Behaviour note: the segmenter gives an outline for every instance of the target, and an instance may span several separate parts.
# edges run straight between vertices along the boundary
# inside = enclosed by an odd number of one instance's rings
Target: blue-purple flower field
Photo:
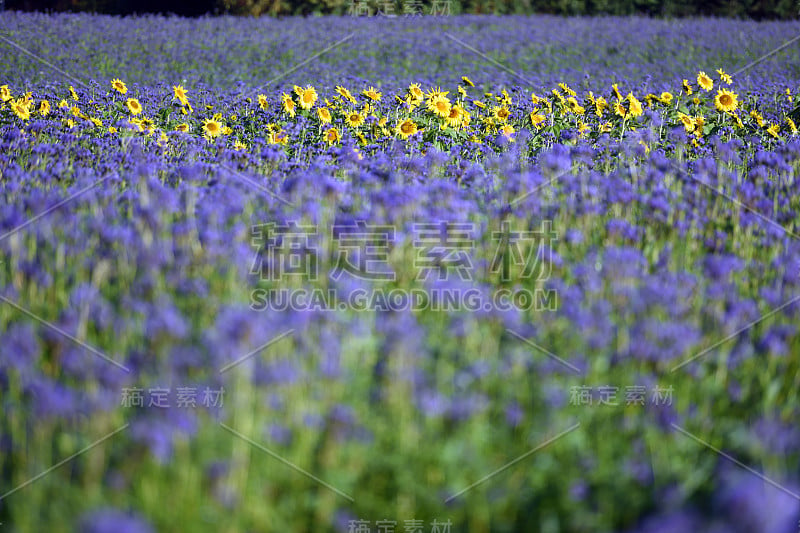
[[[800,528],[800,116],[800,23],[694,19],[512,17],[130,18],[0,12],[0,532],[338,531],[343,532],[673,532],[796,533]]]

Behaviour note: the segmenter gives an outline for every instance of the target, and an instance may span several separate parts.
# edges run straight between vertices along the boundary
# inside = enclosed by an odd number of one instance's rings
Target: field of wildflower
[[[0,12],[0,531],[163,532],[181,531],[498,532],[796,532],[800,529],[800,118],[799,23],[695,19],[512,17],[232,18],[116,17]]]

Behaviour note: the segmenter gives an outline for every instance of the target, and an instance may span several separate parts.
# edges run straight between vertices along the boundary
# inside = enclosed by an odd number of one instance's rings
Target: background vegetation
[[[800,9],[796,0],[713,0],[709,1],[673,0],[662,1],[654,0],[449,0],[449,8],[452,13],[495,14],[513,14],[542,13],[560,15],[628,15],[639,14],[664,17],[706,16],[735,17],[762,19],[797,19]],[[150,13],[171,13],[194,16],[210,13],[227,13],[245,15],[268,15],[279,16],[325,14],[347,14],[356,0],[201,0],[190,2],[175,0],[9,0],[5,2],[6,9],[23,10],[74,11],[86,11],[115,14]],[[404,5],[410,0],[370,0],[372,13],[377,12],[386,1],[394,5],[394,14],[402,14]],[[434,8],[434,2],[440,5],[448,0],[413,0],[413,4],[420,7],[424,15],[436,11],[441,13],[441,8]]]

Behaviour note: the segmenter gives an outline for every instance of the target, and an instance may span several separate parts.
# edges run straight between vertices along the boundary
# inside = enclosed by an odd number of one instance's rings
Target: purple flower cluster
[[[29,487],[41,502],[56,488],[70,494],[69,522],[85,532],[174,530],[231,518],[239,530],[266,530],[264,514],[277,516],[287,529],[336,528],[346,516],[384,518],[391,510],[452,519],[457,529],[538,530],[545,522],[569,531],[793,531],[800,507],[792,495],[800,481],[797,376],[800,360],[800,141],[785,124],[795,75],[767,60],[737,79],[746,125],[733,126],[734,114],[708,107],[686,127],[661,91],[679,92],[681,76],[725,59],[740,63],[738,36],[764,32],[765,41],[749,42],[749,55],[796,32],[797,23],[469,17],[416,21],[118,18],[9,14],[0,19],[0,27],[38,54],[66,41],[92,50],[56,64],[91,81],[91,90],[44,82],[22,56],[0,58],[17,85],[0,110],[0,406],[0,481],[12,487],[81,449],[83,440],[125,425],[125,432]],[[396,276],[387,287],[491,294],[498,289],[547,289],[558,302],[545,310],[487,308],[474,311],[255,310],[247,298],[257,288],[369,290],[380,282],[351,276],[331,277],[333,227],[356,227],[364,222],[394,229],[387,257]],[[319,120],[307,109],[286,120],[284,93],[298,107],[304,90],[266,88],[266,105],[246,86],[278,76],[283,65],[304,60],[338,30],[374,32],[381,40],[355,38],[291,75],[321,88],[319,99],[335,98],[335,86],[382,82],[390,87],[363,116],[371,135],[325,142]],[[493,92],[494,133],[476,140],[440,127],[431,136],[378,135],[383,126],[373,112],[398,112],[408,83],[465,85],[464,73]],[[321,230],[308,243],[323,274],[316,279],[253,276],[252,264],[265,257],[252,244],[254,227],[295,222]],[[435,251],[431,280],[415,278],[415,222],[471,224],[470,279],[446,277],[445,254]],[[504,228],[531,233],[547,220],[557,234],[547,277],[500,276],[491,241]],[[549,97],[562,120],[539,130],[529,115],[545,107],[543,90],[562,81],[613,104],[620,79],[630,91],[654,93],[642,115],[624,95],[611,132],[602,130],[599,110],[586,136],[578,123],[596,110],[569,111],[568,91]],[[585,383],[674,385],[676,402],[638,410],[577,408],[567,404],[569,387]],[[120,408],[121,393],[132,386],[226,390],[225,402],[212,409]],[[577,421],[581,427],[481,488],[445,499]],[[287,463],[368,497],[315,507],[315,486]],[[474,40],[532,81],[533,88],[469,55],[447,36],[451,26],[459,40]],[[146,491],[154,488],[204,508],[201,517],[169,517]],[[150,119],[165,124],[197,117],[195,131],[164,131],[147,122],[131,123],[134,93]],[[0,521],[32,524],[18,493],[0,502]],[[247,150],[216,142],[218,114],[235,124]],[[47,99],[56,110],[23,119],[9,106]],[[224,430],[220,422],[286,458],[282,464]],[[184,80],[192,105],[171,101],[170,80]],[[686,432],[753,467],[738,470]],[[124,74],[131,86],[126,97],[104,80]],[[503,132],[502,126],[526,121],[527,129]],[[777,481],[766,485],[753,470]]]

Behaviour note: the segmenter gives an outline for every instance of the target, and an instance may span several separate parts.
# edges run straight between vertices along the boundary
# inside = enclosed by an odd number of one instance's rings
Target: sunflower
[[[143,128],[149,130],[149,133],[152,133],[154,125],[153,121],[147,117],[143,117],[140,121],[141,124]]]
[[[138,100],[134,98],[130,98],[126,100],[126,105],[131,114],[135,116],[142,112],[142,107]]]
[[[613,105],[614,111],[617,115],[623,118],[625,118],[628,112],[620,100],[617,100]]]
[[[504,122],[508,119],[510,115],[510,111],[504,106],[495,106],[492,110],[492,117],[500,122]]]
[[[568,96],[572,96],[572,97],[576,96],[576,92],[564,83],[558,83],[559,88],[561,88]]]
[[[732,79],[731,76],[726,73],[721,69],[717,69],[717,71],[716,71],[720,77],[721,81],[725,82],[728,86],[732,83]]]
[[[628,93],[627,97],[629,104],[629,112],[632,117],[636,117],[642,115],[643,111],[641,103],[632,93]]]
[[[667,105],[671,104],[673,100],[673,95],[669,92],[664,92],[660,93],[659,99],[661,102]]]
[[[726,89],[719,89],[714,99],[715,107],[720,111],[729,113],[735,111],[738,106],[738,98],[736,94]]]
[[[112,78],[111,83],[112,88],[121,94],[126,94],[128,90],[126,84],[122,81],[119,79],[113,79]]]
[[[585,113],[585,108],[581,106],[577,99],[571,95],[567,100],[570,110],[577,115],[581,115]]]
[[[778,124],[772,124],[766,128],[767,133],[768,133],[773,137],[777,139],[778,138],[779,126]]]
[[[764,127],[764,124],[763,117],[758,111],[754,110],[753,109],[750,113],[750,117],[755,120],[759,127]]]
[[[50,112],[51,108],[49,103],[48,100],[42,100],[39,107],[39,111],[40,115],[45,116],[47,116]]]
[[[283,111],[293,118],[295,115],[295,103],[292,99],[290,95],[284,92],[281,98],[282,98]]]
[[[693,119],[695,127],[695,134],[700,137],[703,133],[703,128],[705,124],[705,118],[701,115],[697,116],[696,115]]]
[[[614,93],[614,94],[618,100],[623,100],[623,97],[619,90],[618,85],[619,84],[615,83],[613,84],[612,85],[612,89]]]
[[[471,102],[477,107],[481,109],[484,109],[486,106],[482,101],[474,100]]]
[[[679,117],[687,133],[692,133],[695,128],[695,123],[691,117],[683,113],[679,113]]]
[[[283,130],[277,130],[268,134],[268,139],[267,139],[270,144],[275,144],[286,145],[288,142],[288,137]]]
[[[509,140],[513,141],[513,136],[515,132],[515,130],[513,126],[509,124],[504,124],[500,129],[501,134]]]
[[[345,118],[345,122],[352,128],[358,128],[363,124],[365,120],[365,116],[358,112],[354,112],[348,113]]]
[[[464,109],[459,105],[455,105],[451,107],[449,115],[445,118],[445,122],[447,126],[454,128],[458,128],[462,123],[464,116]]]
[[[308,86],[305,88],[300,88],[298,94],[299,104],[302,109],[307,110],[311,109],[317,101],[318,97],[316,90],[312,86]]]
[[[176,131],[184,132],[188,132],[189,130],[189,125],[186,123],[180,123],[182,124],[178,124],[175,128]]]
[[[398,123],[394,131],[404,140],[420,131],[416,123],[408,118]]]
[[[20,99],[21,100],[12,100],[10,105],[11,109],[17,117],[23,120],[28,120],[30,117],[30,110],[28,106],[24,100]]]
[[[424,94],[419,84],[411,84],[408,88],[408,94],[412,102],[417,103],[421,103],[424,99]]]
[[[331,127],[325,132],[324,137],[325,140],[329,146],[338,143],[341,139],[340,134],[336,127]]]
[[[462,108],[462,116],[461,127],[468,127],[471,122],[472,115],[465,109]]]
[[[331,122],[331,115],[329,110],[325,107],[318,107],[317,110],[317,114],[319,119],[322,123],[326,124]]]
[[[451,105],[450,100],[443,94],[438,94],[428,98],[427,109],[436,115],[441,118],[446,118],[450,115]]]
[[[0,86],[0,98],[3,102],[7,102],[8,101],[12,98],[8,85],[4,85]]]
[[[77,101],[79,100],[79,97],[76,92],[73,86],[69,86],[70,93],[73,99]]]
[[[706,91],[710,91],[713,87],[713,81],[704,71],[700,71],[697,76],[697,82],[700,87]]]
[[[436,86],[438,87],[433,87],[428,91],[426,95],[429,101],[439,96],[446,97],[449,93],[449,91],[442,91],[440,87]]]
[[[337,86],[336,91],[341,97],[354,104],[357,103],[355,99],[349,91],[349,90],[341,86]]]
[[[795,122],[790,117],[786,117],[785,121],[790,130],[792,134],[792,135],[796,135],[798,131]]]
[[[129,123],[135,126],[140,132],[144,130],[141,120],[136,118],[131,118],[130,120],[129,118]],[[69,119],[69,122],[72,122],[74,125],[74,121],[71,120],[73,119]]]
[[[687,79],[683,79],[682,84],[683,91],[688,95],[692,95],[693,91],[691,85]]]
[[[258,104],[262,110],[267,110],[268,106],[267,96],[263,94],[259,94],[257,98],[258,102]]]
[[[607,133],[611,132],[612,128],[612,123],[607,121],[607,122],[600,124],[599,123],[598,130],[600,133]]]
[[[596,113],[598,117],[602,116],[604,109],[608,108],[608,103],[605,98],[601,96],[602,97],[597,97],[595,101]]]
[[[378,92],[374,87],[370,86],[370,87],[362,92],[362,94],[371,100],[376,101],[380,101],[383,93]]]
[[[223,127],[221,123],[215,120],[211,119],[209,120],[205,120],[203,124],[203,130],[205,135],[209,138],[214,138],[218,136],[222,133]]]
[[[188,104],[187,91],[180,85],[176,86],[173,86],[174,98],[179,100],[180,103],[184,106]]]
[[[462,78],[461,78],[464,83],[470,87],[474,87],[475,86],[473,82],[466,76],[462,76]]]
[[[245,150],[248,146],[238,139],[234,141],[233,148],[234,150],[239,151]]]
[[[542,123],[546,120],[546,116],[538,112],[535,108],[529,115],[532,125],[538,129],[542,127]]]

